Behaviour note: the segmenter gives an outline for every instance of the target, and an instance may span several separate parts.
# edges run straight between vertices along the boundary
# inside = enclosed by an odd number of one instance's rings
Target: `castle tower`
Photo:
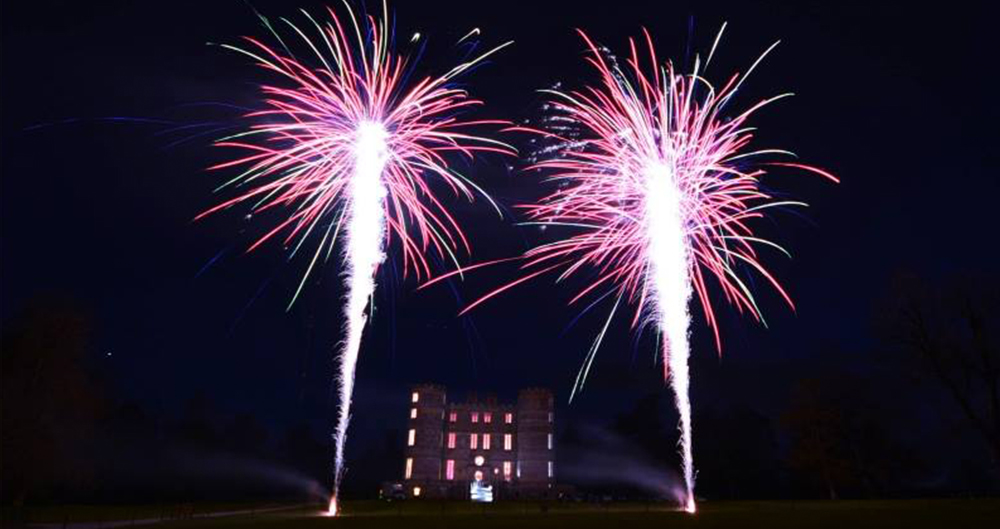
[[[442,479],[441,472],[441,457],[447,396],[445,388],[436,385],[420,384],[411,387],[410,398],[410,408],[405,453],[405,466],[403,471],[404,483],[407,488],[406,493],[410,496],[419,496],[431,490],[430,486]]]
[[[543,490],[551,488],[555,481],[554,424],[553,394],[546,389],[532,388],[520,391],[517,403],[517,478],[522,487],[529,489],[538,489],[536,493],[544,493]]]

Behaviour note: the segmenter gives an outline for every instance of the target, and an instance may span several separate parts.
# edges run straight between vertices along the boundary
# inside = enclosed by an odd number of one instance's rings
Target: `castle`
[[[406,442],[403,485],[405,496],[412,497],[470,499],[478,501],[491,501],[495,498],[545,498],[554,496],[555,472],[554,417],[552,392],[536,388],[520,390],[516,404],[499,403],[491,396],[480,402],[473,393],[465,402],[449,402],[446,388],[436,385],[422,384],[411,387],[408,428]]]

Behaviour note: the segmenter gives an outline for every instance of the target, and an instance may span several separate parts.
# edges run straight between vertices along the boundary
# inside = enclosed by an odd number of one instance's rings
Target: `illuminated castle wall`
[[[491,487],[495,498],[533,498],[550,496],[555,482],[555,462],[553,396],[549,390],[533,388],[520,391],[516,404],[497,403],[495,396],[480,402],[473,394],[465,403],[449,403],[445,387],[424,384],[411,387],[409,417],[403,474],[405,491],[408,496],[462,498],[468,498],[473,481]]]

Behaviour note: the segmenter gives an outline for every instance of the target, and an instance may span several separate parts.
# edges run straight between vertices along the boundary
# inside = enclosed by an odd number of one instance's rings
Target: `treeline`
[[[221,412],[205,394],[191,395],[177,411],[148,410],[137,402],[115,400],[109,382],[96,376],[90,346],[92,324],[86,310],[61,298],[37,300],[6,325],[2,337],[2,442],[0,456],[3,502],[7,504],[79,502],[123,502],[233,500],[322,497],[329,476],[331,447],[328,437],[305,423],[282,428],[268,427],[251,414],[228,415]]]

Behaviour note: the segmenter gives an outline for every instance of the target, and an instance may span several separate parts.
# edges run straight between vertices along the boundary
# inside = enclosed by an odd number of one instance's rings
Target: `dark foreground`
[[[507,503],[483,506],[466,503],[422,502],[395,503],[367,502],[346,503],[344,516],[333,518],[322,516],[318,508],[301,508],[279,511],[246,513],[223,517],[167,521],[147,526],[167,529],[198,528],[308,529],[373,528],[514,528],[519,529],[567,527],[578,529],[611,527],[617,529],[678,527],[721,528],[763,527],[770,529],[809,527],[847,529],[900,527],[909,529],[998,527],[1000,520],[1000,499],[971,499],[963,500],[826,501],[820,502],[705,502],[694,516],[672,510],[663,504],[616,503],[605,505],[571,504]]]

